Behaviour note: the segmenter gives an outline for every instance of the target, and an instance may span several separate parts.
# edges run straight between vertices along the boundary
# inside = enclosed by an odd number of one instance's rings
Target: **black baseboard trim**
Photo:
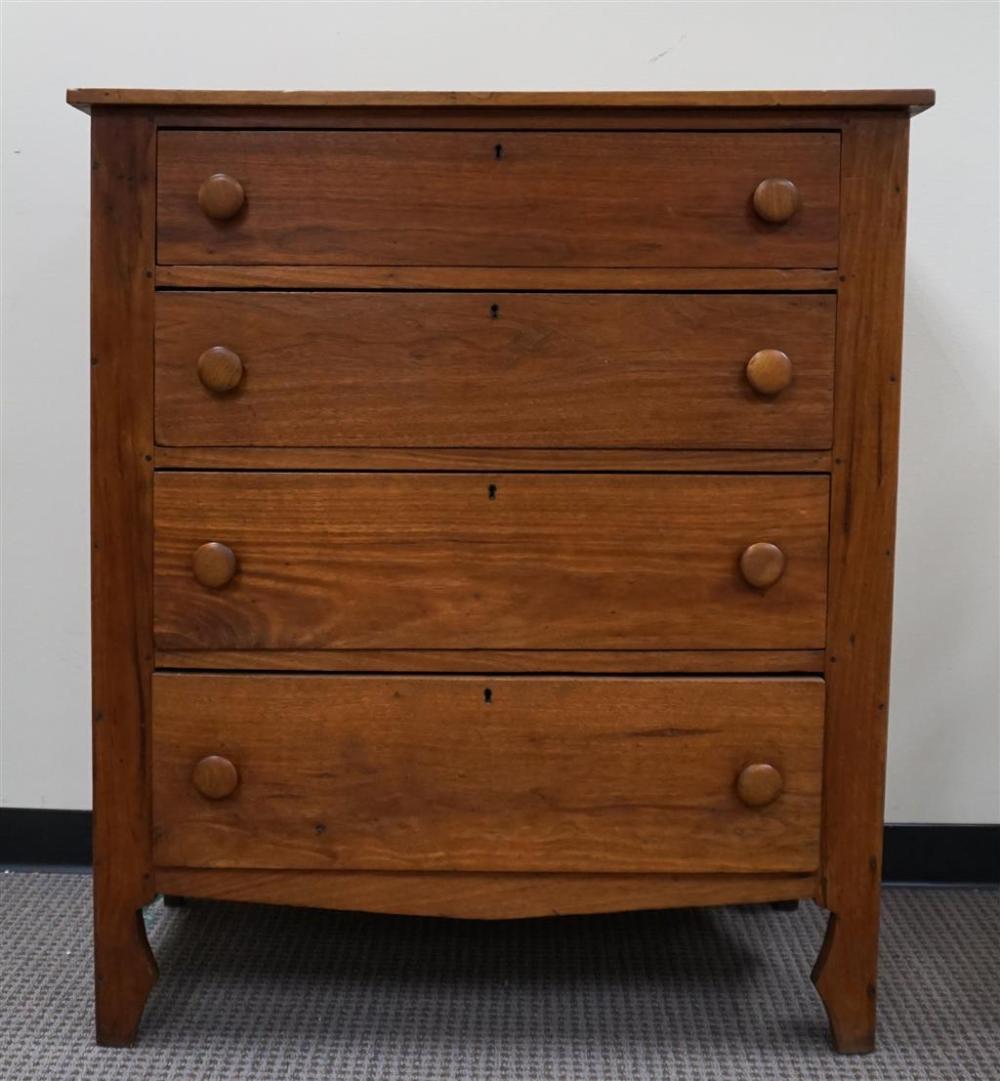
[[[946,884],[973,884],[1000,885],[1000,824],[973,825],[896,824],[886,826],[884,833],[883,882]]]
[[[0,866],[27,866],[48,867],[57,865],[90,866],[92,859],[90,811],[11,808],[0,808]]]
[[[889,883],[1000,885],[1000,824],[976,825],[890,824],[885,827],[884,842],[883,881]],[[87,811],[0,808],[0,867],[37,868],[87,867],[91,861],[91,813]]]

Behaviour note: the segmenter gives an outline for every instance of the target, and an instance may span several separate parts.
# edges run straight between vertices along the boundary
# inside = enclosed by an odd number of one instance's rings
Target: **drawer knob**
[[[783,779],[779,771],[773,766],[767,763],[754,763],[745,767],[739,774],[736,784],[737,793],[741,801],[749,807],[761,807],[769,805],[776,800],[783,790]]]
[[[740,560],[741,573],[748,584],[759,589],[765,589],[775,584],[781,577],[785,568],[785,555],[777,545],[767,542],[758,542],[747,547],[742,554]]]
[[[223,756],[212,755],[203,758],[195,765],[192,776],[194,786],[204,798],[216,800],[223,799],[231,795],[238,786],[239,778],[236,768],[232,762]]]
[[[198,197],[199,206],[205,215],[214,220],[227,220],[233,218],[241,209],[245,202],[245,193],[242,185],[236,178],[224,173],[216,173],[206,179],[199,188]]]
[[[746,378],[754,390],[761,395],[774,396],[787,388],[792,381],[792,367],[790,359],[784,352],[774,349],[764,349],[755,353],[746,364]]]
[[[791,219],[800,207],[801,201],[798,189],[792,181],[786,178],[772,178],[763,179],[756,187],[753,194],[753,206],[758,217],[767,222],[777,224],[784,223]]]
[[[231,581],[237,571],[237,559],[231,548],[221,542],[209,542],[199,547],[195,552],[192,559],[192,567],[195,578],[201,584],[209,588],[221,588]]]
[[[241,359],[237,353],[223,346],[214,346],[202,353],[198,361],[198,375],[203,385],[213,393],[224,394],[236,388],[242,380],[244,369]]]

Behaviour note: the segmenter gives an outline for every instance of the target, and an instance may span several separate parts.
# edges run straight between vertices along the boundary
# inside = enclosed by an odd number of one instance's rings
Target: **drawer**
[[[831,446],[835,297],[827,295],[181,292],[158,294],[156,329],[156,433],[160,445],[250,446],[817,449]]]
[[[161,264],[322,264],[341,265],[679,267],[832,267],[836,265],[839,188],[839,135],[834,133],[364,132],[166,131],[158,142],[157,257]],[[757,205],[772,218],[791,213],[786,221],[765,220],[755,208],[755,194],[764,180],[763,196],[774,193],[776,181],[790,181],[773,200],[758,196]]]
[[[818,863],[824,685],[820,679],[570,678],[259,676],[159,674],[153,678],[153,783],[154,861],[161,866],[399,870],[746,872],[810,872]]]
[[[535,474],[158,472],[154,484],[155,530],[154,622],[157,646],[164,649],[437,649],[812,649],[824,646],[829,485],[825,475],[789,475]]]

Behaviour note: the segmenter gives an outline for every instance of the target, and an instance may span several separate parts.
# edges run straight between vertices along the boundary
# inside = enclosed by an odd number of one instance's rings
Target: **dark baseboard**
[[[0,808],[0,866],[39,866],[65,865],[88,866],[91,862],[91,811],[8,808]]]
[[[959,883],[1000,885],[1000,824],[972,825],[899,824],[886,826],[884,834],[883,882],[946,884]]]
[[[1000,825],[911,825],[886,825],[882,881],[936,884],[1000,884]],[[0,867],[86,867],[91,861],[91,814],[87,811],[0,808]]]

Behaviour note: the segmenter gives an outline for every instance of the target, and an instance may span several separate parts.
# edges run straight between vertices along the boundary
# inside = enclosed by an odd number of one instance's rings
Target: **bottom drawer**
[[[153,772],[154,860],[160,866],[382,870],[681,872],[809,872],[818,865],[824,686],[818,678],[382,677],[160,674],[153,679]]]

